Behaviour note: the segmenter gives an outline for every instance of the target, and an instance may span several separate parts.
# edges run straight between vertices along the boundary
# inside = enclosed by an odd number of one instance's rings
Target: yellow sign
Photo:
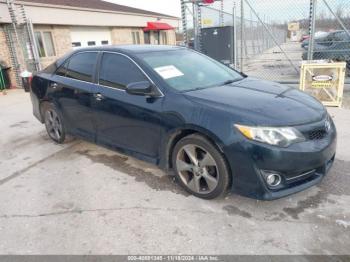
[[[210,19],[203,19],[202,22],[203,26],[204,25],[210,26],[213,25],[213,21]]]
[[[289,23],[288,26],[288,30],[291,31],[296,31],[300,30],[300,23],[298,22],[291,22],[293,23]]]
[[[313,88],[332,88],[332,82],[330,81],[312,81],[311,86]]]
[[[300,89],[308,93],[316,98],[321,101],[324,105],[329,106],[341,106],[342,102],[343,93],[345,77],[346,62],[339,62],[335,63],[331,62],[309,61],[311,62],[304,62],[301,67],[300,85]]]

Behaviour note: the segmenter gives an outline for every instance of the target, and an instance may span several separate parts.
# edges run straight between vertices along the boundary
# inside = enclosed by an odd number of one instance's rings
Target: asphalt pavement
[[[330,173],[319,185],[297,194],[274,201],[259,201],[231,194],[224,199],[207,201],[188,195],[163,171],[152,165],[84,141],[77,139],[63,145],[54,144],[48,137],[43,126],[33,117],[29,95],[21,90],[15,90],[0,96],[0,247],[0,254],[225,254],[349,254],[350,236],[350,110],[334,108],[329,109],[338,129],[338,150],[334,165]]]

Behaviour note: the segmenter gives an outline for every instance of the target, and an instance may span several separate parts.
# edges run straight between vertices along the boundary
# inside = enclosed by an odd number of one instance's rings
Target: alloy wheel
[[[62,128],[62,124],[59,117],[55,111],[53,110],[47,110],[45,116],[45,122],[48,133],[51,138],[57,141],[59,141],[62,137],[63,132]]]
[[[215,190],[218,184],[219,176],[218,168],[216,162],[210,153],[201,147],[193,144],[187,144],[181,148],[178,152],[176,159],[176,165],[178,174],[183,183],[192,191],[199,194],[208,194]]]

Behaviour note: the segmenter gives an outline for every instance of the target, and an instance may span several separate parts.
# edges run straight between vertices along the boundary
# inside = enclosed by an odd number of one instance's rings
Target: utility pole
[[[244,0],[241,0],[241,30],[240,35],[241,39],[240,54],[240,71],[243,72],[243,64],[244,60],[243,55],[244,48],[243,44],[244,40],[244,8]]]
[[[225,25],[224,18],[224,0],[221,0],[220,5],[220,25],[223,27]]]
[[[182,22],[183,38],[183,39],[185,46],[188,46],[188,40],[187,27],[186,10],[186,5],[185,0],[181,0],[181,8]]]
[[[315,29],[316,21],[316,8],[317,0],[310,0],[310,8],[309,27],[309,42],[307,58],[309,60],[313,60],[314,42]]]
[[[233,6],[233,63],[234,67],[237,71],[238,68],[237,53],[238,52],[237,45],[237,34],[236,12],[236,4],[234,1]]]

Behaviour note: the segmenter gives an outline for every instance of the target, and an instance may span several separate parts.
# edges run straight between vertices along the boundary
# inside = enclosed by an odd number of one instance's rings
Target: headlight
[[[272,145],[283,147],[286,147],[293,143],[299,142],[305,140],[305,138],[299,131],[294,128],[290,127],[280,127],[282,128],[274,127],[254,127],[239,125],[234,125],[243,135],[249,139]]]

